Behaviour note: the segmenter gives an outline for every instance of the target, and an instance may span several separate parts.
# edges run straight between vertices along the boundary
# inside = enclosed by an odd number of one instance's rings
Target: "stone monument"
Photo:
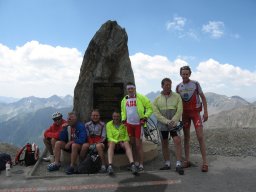
[[[92,109],[96,108],[100,110],[102,120],[106,122],[111,119],[112,113],[115,110],[120,110],[121,100],[126,93],[125,86],[126,82],[134,82],[134,76],[129,57],[128,46],[127,47],[128,37],[126,31],[118,25],[116,21],[106,21],[96,33],[90,42],[88,47],[85,53],[80,71],[79,79],[74,90],[74,109],[78,114],[79,119],[84,122],[89,121]]]

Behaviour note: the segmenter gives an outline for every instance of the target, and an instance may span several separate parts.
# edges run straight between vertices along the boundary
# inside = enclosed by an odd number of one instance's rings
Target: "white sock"
[[[139,162],[135,162],[135,166],[139,166],[140,165]]]
[[[176,161],[176,166],[181,166],[181,161],[179,160]]]
[[[165,164],[170,167],[170,160],[166,160],[168,161],[165,161]]]
[[[102,164],[101,169],[106,169],[106,167],[107,166],[103,165]]]

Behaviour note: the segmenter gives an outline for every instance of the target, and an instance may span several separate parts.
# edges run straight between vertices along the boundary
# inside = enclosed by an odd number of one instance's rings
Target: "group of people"
[[[208,172],[208,163],[206,157],[206,149],[203,134],[203,121],[207,121],[208,117],[207,108],[207,102],[200,85],[197,81],[190,80],[191,70],[189,66],[180,67],[180,74],[182,78],[182,82],[176,86],[176,92],[172,92],[172,82],[170,78],[165,78],[161,81],[162,93],[151,103],[149,99],[145,96],[136,92],[136,88],[134,83],[127,83],[126,88],[128,94],[121,100],[121,112],[117,111],[113,112],[111,121],[105,123],[100,120],[100,110],[94,109],[91,114],[91,120],[85,124],[79,121],[75,112],[69,112],[67,121],[64,120],[61,113],[57,112],[52,115],[54,123],[44,132],[44,143],[49,152],[49,156],[44,158],[45,161],[52,161],[47,167],[49,171],[58,171],[61,165],[60,163],[61,149],[71,153],[71,160],[70,164],[66,170],[67,175],[75,173],[75,167],[78,157],[81,162],[92,148],[97,152],[101,160],[101,167],[100,172],[112,175],[114,172],[112,163],[114,154],[116,149],[123,149],[125,152],[130,163],[129,168],[134,175],[144,170],[143,161],[143,130],[146,125],[147,119],[154,113],[157,120],[157,126],[159,129],[162,146],[162,150],[164,161],[164,166],[159,170],[171,170],[169,144],[169,134],[173,140],[175,148],[176,160],[176,170],[180,175],[184,175],[184,169],[190,166],[189,146],[190,138],[190,126],[192,121],[194,125],[202,156],[202,163],[201,172]],[[183,123],[185,159],[182,163],[182,148],[180,133],[174,129],[181,120]],[[106,162],[105,155],[105,148],[107,148],[108,157]],[[202,119],[200,115],[202,107],[204,112]]]

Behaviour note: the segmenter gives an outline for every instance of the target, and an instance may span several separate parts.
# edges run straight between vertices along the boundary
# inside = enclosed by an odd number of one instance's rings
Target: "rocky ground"
[[[19,148],[13,145],[12,145],[5,143],[1,143],[0,141],[0,153],[6,153],[10,155],[11,155],[13,162],[15,159],[15,157],[17,153],[19,150]]]
[[[210,155],[233,156],[245,157],[246,156],[252,156],[256,157],[256,128],[234,128],[230,129],[226,128],[221,128],[223,129],[205,129],[204,132],[207,150],[207,154]],[[196,137],[195,132],[191,132],[191,153],[200,153],[199,145]]]
[[[241,157],[252,156],[256,157],[256,128],[234,128],[230,129],[226,128],[218,129],[205,129],[204,132],[207,150],[207,155],[233,156],[237,156]],[[0,143],[0,153],[4,152],[10,154],[14,160],[16,154],[19,148],[9,144],[4,143]],[[200,153],[199,145],[194,130],[191,133],[191,153],[196,154]]]

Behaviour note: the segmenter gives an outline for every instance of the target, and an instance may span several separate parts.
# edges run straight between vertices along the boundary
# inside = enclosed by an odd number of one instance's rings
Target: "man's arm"
[[[157,100],[157,98],[156,98],[153,103],[152,105],[154,113],[155,117],[156,115],[157,120],[164,124],[169,124],[170,122],[170,120],[163,116],[160,111],[158,107]]]
[[[204,110],[203,119],[204,122],[208,120],[208,114],[207,103],[205,95],[202,93],[204,92],[200,93],[199,94],[199,95],[201,98],[203,105]]]
[[[153,112],[153,109],[150,101],[145,95],[144,97],[144,106],[146,111],[145,116],[147,118],[149,118]]]
[[[177,104],[177,109],[175,114],[172,119],[173,122],[174,120],[176,125],[179,121],[180,121],[183,110],[183,107],[182,100],[179,94],[177,94],[177,101],[178,99]]]

